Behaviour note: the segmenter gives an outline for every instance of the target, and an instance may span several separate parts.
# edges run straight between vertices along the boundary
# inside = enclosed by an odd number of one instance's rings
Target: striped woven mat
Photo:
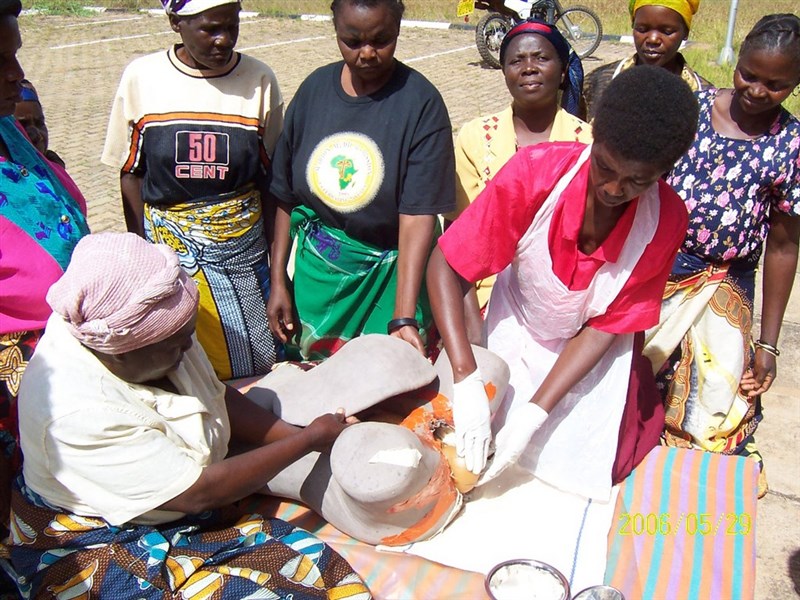
[[[748,600],[753,598],[755,586],[755,541],[758,467],[755,460],[676,448],[656,447],[621,486],[614,523],[609,534],[609,553],[605,581],[622,590],[627,599]]]

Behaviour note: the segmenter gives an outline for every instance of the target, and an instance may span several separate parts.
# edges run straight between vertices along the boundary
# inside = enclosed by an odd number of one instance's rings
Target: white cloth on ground
[[[608,502],[597,501],[559,490],[541,481],[517,465],[513,465],[502,472],[497,478],[467,495],[463,511],[444,531],[432,539],[410,545],[405,551],[446,565],[486,574],[497,563],[508,559],[529,558],[544,561],[559,569],[569,581],[572,590],[578,591],[589,586],[603,583],[607,559],[608,534],[613,522],[618,487],[614,487]]]

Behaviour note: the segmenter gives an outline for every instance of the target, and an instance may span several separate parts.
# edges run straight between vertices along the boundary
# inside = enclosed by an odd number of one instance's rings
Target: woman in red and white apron
[[[657,323],[664,285],[687,226],[687,213],[676,193],[659,178],[687,148],[693,138],[698,106],[686,84],[662,69],[645,67],[621,74],[606,91],[594,125],[595,144],[555,143],[520,149],[441,239],[429,262],[428,282],[435,318],[453,367],[455,385],[453,407],[459,452],[474,473],[483,471],[493,433],[496,447],[493,463],[482,477],[484,483],[515,462],[561,490],[607,500],[631,374],[634,335]],[[500,272],[489,303],[485,329],[486,346],[508,362],[511,372],[510,391],[490,403],[465,332],[462,294],[469,282]]]

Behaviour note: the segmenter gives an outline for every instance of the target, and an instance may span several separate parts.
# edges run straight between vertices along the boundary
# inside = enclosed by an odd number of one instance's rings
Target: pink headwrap
[[[64,318],[73,336],[87,347],[109,354],[120,354],[147,346],[168,338],[187,324],[196,312],[199,294],[196,285],[183,270],[173,250],[166,245],[149,243],[133,233],[102,233],[85,236],[77,245],[65,274],[49,289],[46,300],[53,310]]]

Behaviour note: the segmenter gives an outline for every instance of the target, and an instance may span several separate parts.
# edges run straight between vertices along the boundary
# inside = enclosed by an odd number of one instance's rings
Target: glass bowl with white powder
[[[557,569],[546,563],[531,559],[515,559],[502,562],[492,568],[485,580],[485,585],[487,592],[492,600],[569,600],[570,594],[568,581]]]

